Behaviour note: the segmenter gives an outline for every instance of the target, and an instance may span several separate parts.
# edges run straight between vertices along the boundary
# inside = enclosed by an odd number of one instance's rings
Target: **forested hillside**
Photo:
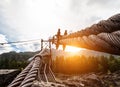
[[[37,53],[39,52],[23,52],[17,53],[13,51],[12,52],[6,53],[1,54],[0,57],[0,69],[21,69],[25,67],[29,62],[28,59],[33,56]]]
[[[113,72],[119,70],[120,70],[120,59],[119,57],[115,58],[117,57],[111,55],[107,57],[105,56],[97,56],[99,57],[95,56],[97,57],[93,56],[90,56],[88,57],[84,55],[79,55],[81,56],[76,55],[78,56],[63,57],[65,56],[58,56],[52,61],[53,65],[52,64],[53,71],[57,73],[70,74],[79,74],[83,73],[98,72]]]

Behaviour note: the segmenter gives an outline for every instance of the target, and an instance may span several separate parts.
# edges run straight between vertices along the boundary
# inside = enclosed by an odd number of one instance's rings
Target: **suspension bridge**
[[[68,35],[66,30],[63,36],[62,34],[61,36],[60,29],[58,30],[57,34],[53,36],[54,37],[48,40],[41,40],[41,49],[40,53],[35,55],[32,60],[26,68],[7,86],[10,87],[31,87],[34,81],[36,81],[36,80],[42,83],[43,82],[58,82],[55,77],[54,73],[52,71],[51,67],[50,67],[52,62],[51,61],[52,57],[51,56],[51,49],[47,50],[44,48],[43,44],[44,42],[49,43],[49,48],[51,48],[51,44],[55,44],[56,45],[56,49],[58,49],[59,45],[63,45],[63,50],[65,49],[66,45],[74,46],[82,48],[84,48],[101,52],[103,52],[118,55],[120,55],[120,14],[117,14],[111,17],[106,20],[103,20],[97,23],[98,24],[93,24],[93,25],[84,29],[80,31],[79,31],[69,34]]]

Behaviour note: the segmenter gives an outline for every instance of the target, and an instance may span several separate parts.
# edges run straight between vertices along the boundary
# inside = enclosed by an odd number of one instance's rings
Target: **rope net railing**
[[[75,46],[83,48],[85,48],[97,51],[109,53],[113,54],[120,55],[120,14],[117,14],[111,17],[106,20],[103,20],[96,24],[94,24],[90,27],[87,27],[86,29],[72,33],[68,35],[63,36],[60,40],[60,44],[63,44]]]

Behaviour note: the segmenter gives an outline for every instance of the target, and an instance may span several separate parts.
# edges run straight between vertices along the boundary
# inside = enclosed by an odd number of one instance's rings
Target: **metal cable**
[[[45,62],[44,59],[45,58],[44,56],[50,54],[48,52],[48,50],[47,52],[45,48],[44,50],[43,50],[38,54],[35,56],[34,57],[30,64],[16,77],[10,85],[7,86],[10,87],[28,87],[32,86],[33,82],[36,80],[40,81],[40,82],[44,81],[45,82],[49,82],[49,79],[48,79],[51,73],[52,73],[51,77],[49,78],[52,78],[54,82],[56,82],[55,77],[52,71],[53,70],[49,70],[51,69],[48,64],[48,62]],[[41,55],[45,55],[43,56]]]
[[[113,54],[120,55],[120,14],[117,14],[113,16],[106,20],[103,20],[98,23],[91,26],[92,27],[88,27],[85,29],[74,33],[68,34],[70,35],[62,36],[64,37],[60,40],[60,44],[63,44],[75,46],[89,49],[97,51],[109,53]]]
[[[39,69],[40,59],[39,57],[36,57],[33,65],[31,69],[25,78],[22,82],[19,87],[24,87],[31,86],[32,85],[34,80],[36,79],[38,70]],[[28,84],[29,83],[29,85],[25,85]]]
[[[34,62],[33,60],[20,74],[12,81],[10,85],[7,86],[10,87],[15,87],[19,86],[24,79],[28,73],[30,69],[31,69]]]

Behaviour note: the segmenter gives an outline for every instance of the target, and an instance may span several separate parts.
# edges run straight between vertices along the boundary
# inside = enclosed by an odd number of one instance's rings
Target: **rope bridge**
[[[57,48],[59,44],[65,45],[69,45],[74,46],[85,48],[97,51],[109,53],[113,54],[120,55],[120,14],[116,14],[118,15],[115,15],[106,20],[100,21],[99,23],[95,24],[90,27],[87,27],[86,29],[67,35],[67,33],[64,34],[64,36],[61,36],[59,32],[56,38],[51,39],[52,43],[58,45],[56,46]],[[10,87],[28,87],[32,86],[33,82],[36,80],[38,80],[40,82],[48,82],[52,81],[53,82],[57,82],[53,72],[52,71],[50,67],[50,63],[45,61],[50,59],[50,53],[47,52],[43,49],[40,53],[34,56],[33,59],[27,67],[14,79],[12,83],[7,86]]]

